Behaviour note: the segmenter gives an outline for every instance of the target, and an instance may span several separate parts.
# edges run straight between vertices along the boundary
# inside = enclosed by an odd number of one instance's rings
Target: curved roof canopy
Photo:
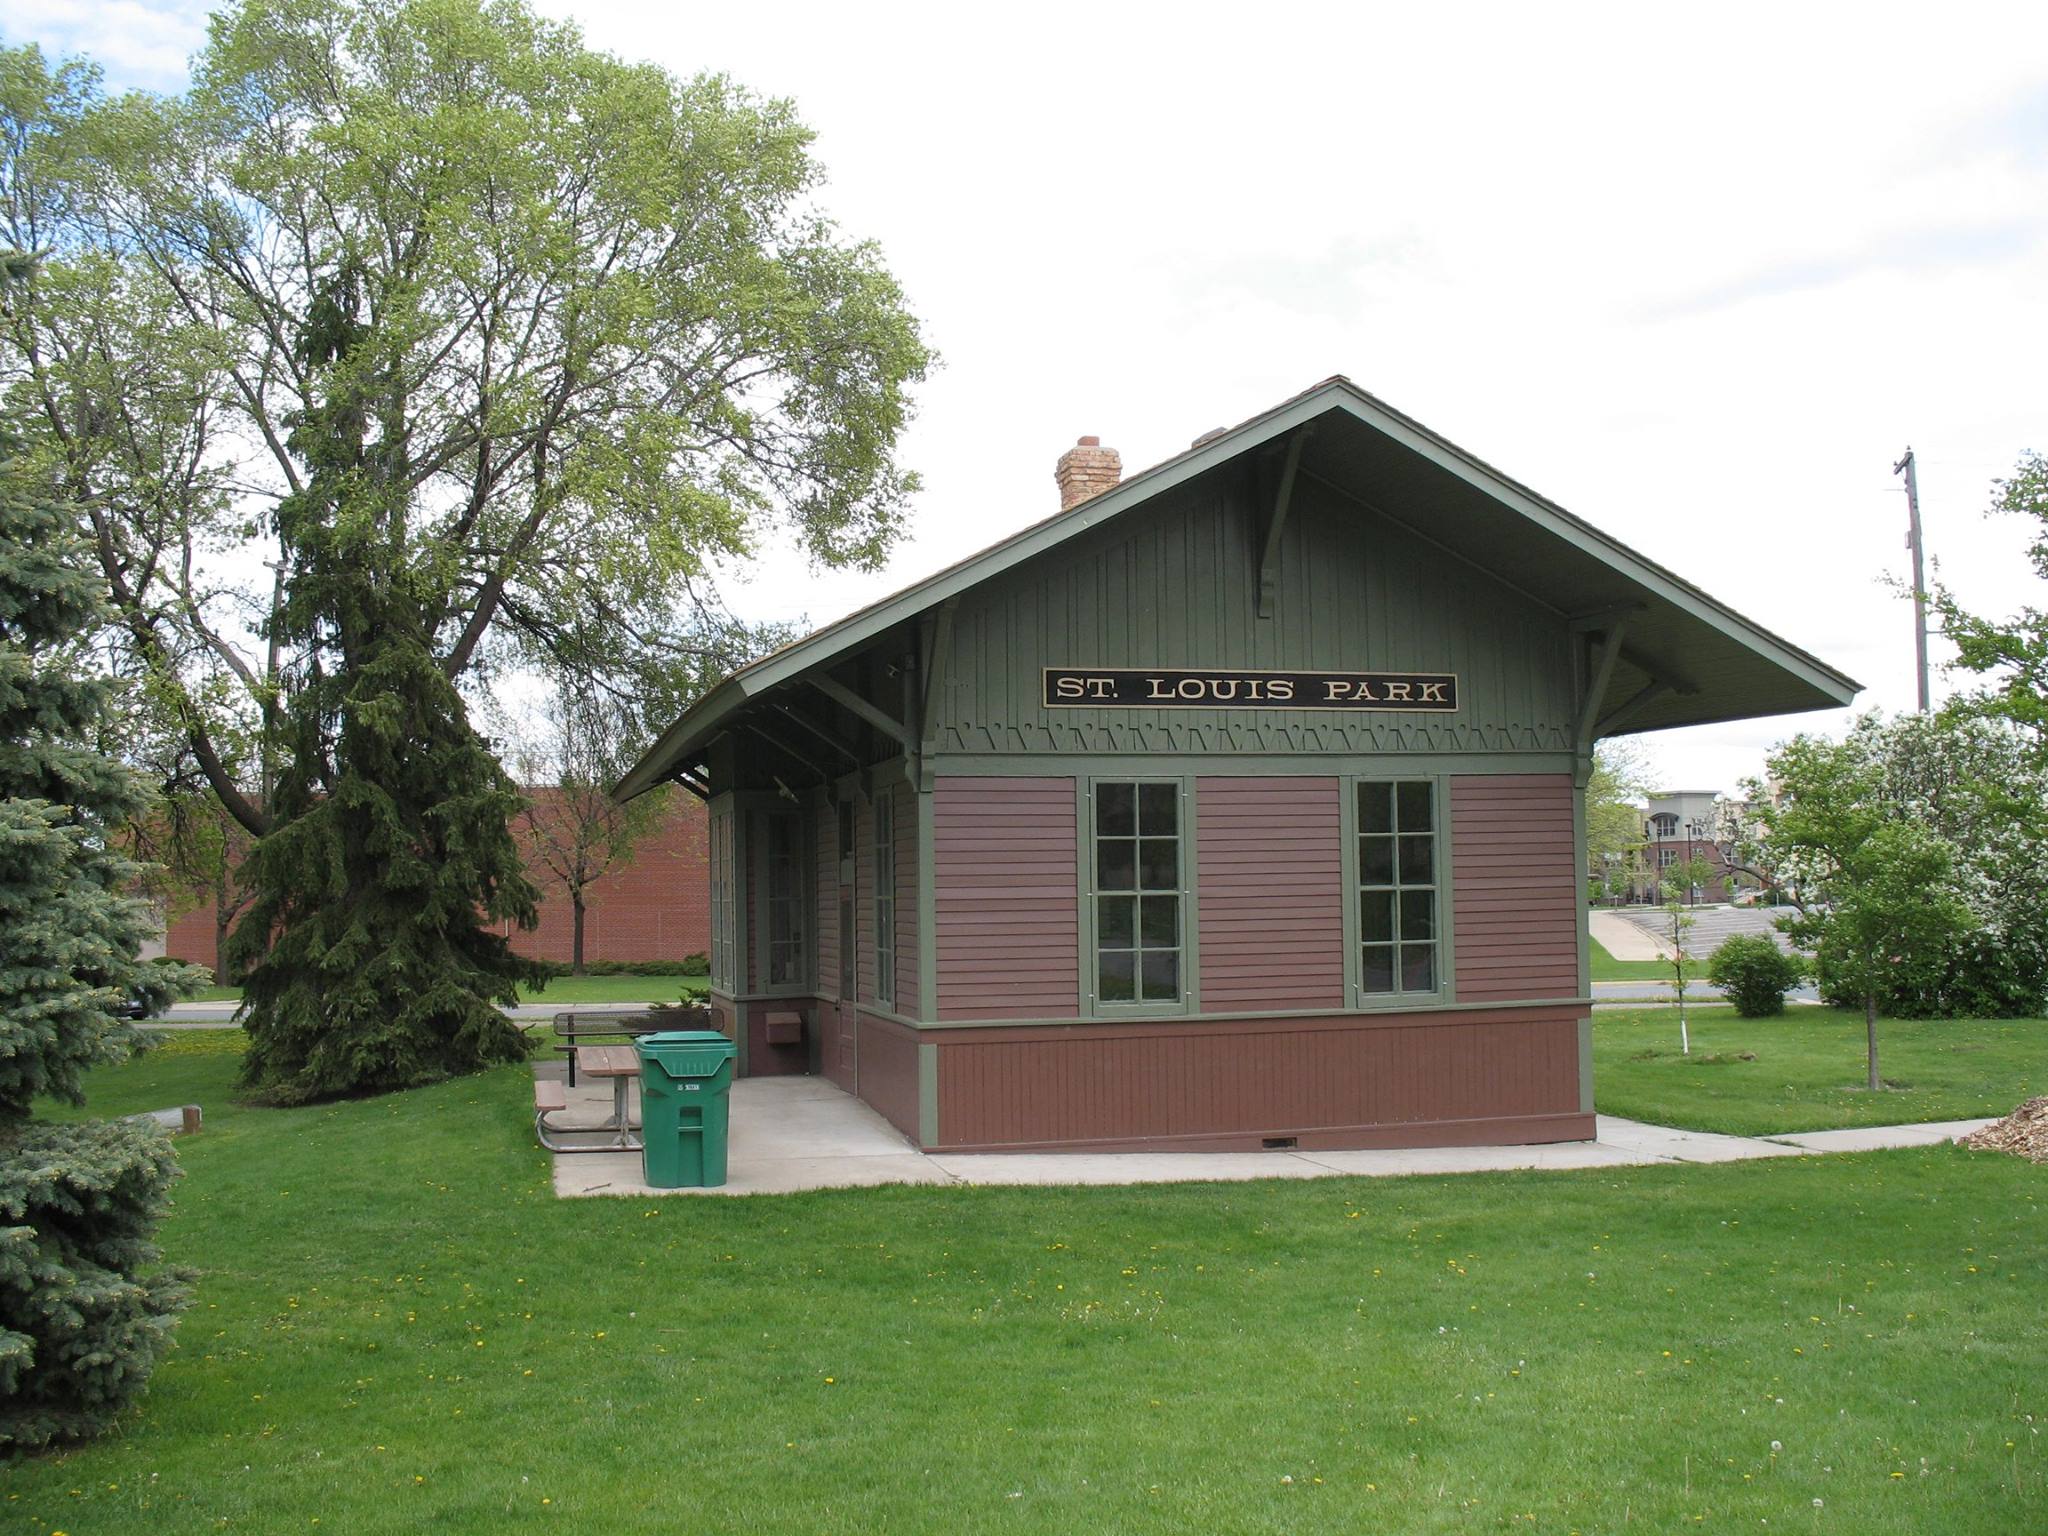
[[[736,671],[687,710],[615,788],[620,800],[643,793],[699,762],[707,742],[764,696],[798,683],[970,588],[1144,504],[1149,498],[1312,426],[1300,442],[1299,473],[1513,587],[1581,629],[1615,638],[1595,651],[1594,686],[1581,731],[1583,744],[1611,735],[1847,706],[1862,686],[1342,378],[1337,376],[1106,491]]]

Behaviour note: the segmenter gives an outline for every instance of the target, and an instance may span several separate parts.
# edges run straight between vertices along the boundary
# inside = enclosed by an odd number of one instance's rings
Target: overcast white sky
[[[798,102],[832,178],[825,202],[849,233],[878,240],[943,357],[903,451],[927,482],[913,532],[885,574],[812,573],[780,556],[732,593],[749,616],[831,619],[1056,509],[1052,462],[1081,433],[1099,433],[1134,470],[1338,372],[1864,682],[1861,706],[1912,706],[1911,610],[1883,582],[1906,572],[1904,495],[1890,468],[1909,442],[1918,452],[1927,541],[1945,579],[1984,612],[2043,600],[2022,561],[2023,527],[1983,516],[1990,480],[2048,436],[2048,7],[1625,7],[1123,6],[662,5],[553,0],[600,46],[687,73],[712,69]],[[207,7],[170,0],[41,0],[0,22],[0,36],[96,56],[118,84],[177,89]],[[1818,715],[1647,736],[1657,777],[1676,788],[1731,788],[1793,729],[1838,729],[1847,716]]]

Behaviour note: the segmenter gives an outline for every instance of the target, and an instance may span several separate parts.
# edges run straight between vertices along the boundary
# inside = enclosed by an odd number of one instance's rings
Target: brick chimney
[[[1116,487],[1121,481],[1121,459],[1117,450],[1103,448],[1098,436],[1082,436],[1075,447],[1062,455],[1057,462],[1055,475],[1060,491],[1062,512]]]

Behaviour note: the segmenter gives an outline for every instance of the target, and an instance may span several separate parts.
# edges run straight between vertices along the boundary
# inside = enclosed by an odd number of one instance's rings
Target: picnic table
[[[590,1128],[594,1130],[615,1130],[614,1146],[619,1149],[638,1150],[643,1143],[631,1135],[632,1127],[629,1117],[629,1096],[631,1082],[639,1075],[640,1065],[637,1049],[630,1045],[588,1045],[578,1047],[574,1059],[584,1075],[593,1079],[610,1078],[613,1090],[613,1115],[611,1121]]]
[[[587,1125],[559,1125],[549,1117],[567,1110],[569,1102],[562,1082],[539,1078],[534,1087],[536,1136],[544,1147],[555,1152],[591,1152],[641,1149],[643,1142],[631,1134],[636,1128],[630,1118],[630,1084],[639,1074],[638,1051],[631,1045],[578,1046],[571,1064],[592,1079],[611,1079],[613,1090],[613,1111],[611,1119]],[[611,1140],[571,1144],[558,1139],[564,1134],[586,1136],[611,1132]]]
[[[579,1064],[578,1050],[589,1044],[633,1041],[644,1034],[677,1029],[711,1028],[708,1006],[683,1004],[631,1010],[565,1010],[554,1015],[553,1028],[559,1044],[555,1047],[567,1057],[569,1086],[576,1086]]]

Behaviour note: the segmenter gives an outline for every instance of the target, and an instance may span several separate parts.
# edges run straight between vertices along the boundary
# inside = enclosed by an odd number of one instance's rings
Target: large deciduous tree
[[[2048,765],[2048,612],[2029,604],[2005,620],[1972,615],[1953,591],[1944,586],[1934,592],[1933,603],[1944,633],[1958,649],[1957,667],[1991,679],[1987,690],[1963,703],[1968,707],[2012,722],[2026,733],[2036,760]],[[2022,455],[2012,475],[1994,482],[1991,514],[2023,517],[2034,522],[2026,555],[2037,576],[2048,583],[2048,458],[2032,452]]]
[[[153,1236],[177,1170],[166,1137],[153,1126],[89,1121],[57,1125],[32,1119],[33,1101],[43,1094],[80,1104],[87,1070],[125,1058],[141,1041],[115,1010],[132,997],[157,1007],[189,976],[180,969],[138,963],[138,948],[153,927],[148,905],[131,894],[138,868],[115,850],[115,828],[140,805],[141,787],[130,772],[92,747],[110,690],[80,666],[87,637],[105,619],[90,558],[71,533],[71,515],[0,427],[0,1453],[90,1434],[110,1423],[145,1385],[185,1299],[184,1277],[160,1268]],[[18,254],[0,251],[0,302],[19,263]]]
[[[1624,737],[1598,743],[1585,791],[1587,877],[1610,893],[1624,883],[1633,888],[1645,841],[1641,800],[1649,791],[1649,779],[1640,740]]]
[[[239,824],[259,838],[237,953],[266,972],[251,981],[252,1071],[290,1097],[407,1079],[510,1049],[477,1008],[518,979],[475,932],[477,914],[522,918],[531,906],[503,836],[516,797],[468,726],[461,693],[510,666],[563,666],[627,696],[668,697],[703,672],[718,566],[780,529],[822,563],[878,563],[898,533],[913,482],[893,453],[930,355],[875,249],[842,237],[814,203],[820,172],[792,109],[711,75],[688,80],[588,50],[577,31],[514,0],[245,0],[217,16],[182,96],[106,98],[89,66],[0,50],[0,240],[50,253],[0,335],[0,386],[36,423],[31,450],[79,506],[125,642],[174,710],[195,764]],[[367,987],[329,984],[377,972],[435,998],[373,1050],[314,1036],[373,1028]],[[423,898],[442,927],[431,937],[403,924]],[[238,773],[225,740],[254,743]]]

